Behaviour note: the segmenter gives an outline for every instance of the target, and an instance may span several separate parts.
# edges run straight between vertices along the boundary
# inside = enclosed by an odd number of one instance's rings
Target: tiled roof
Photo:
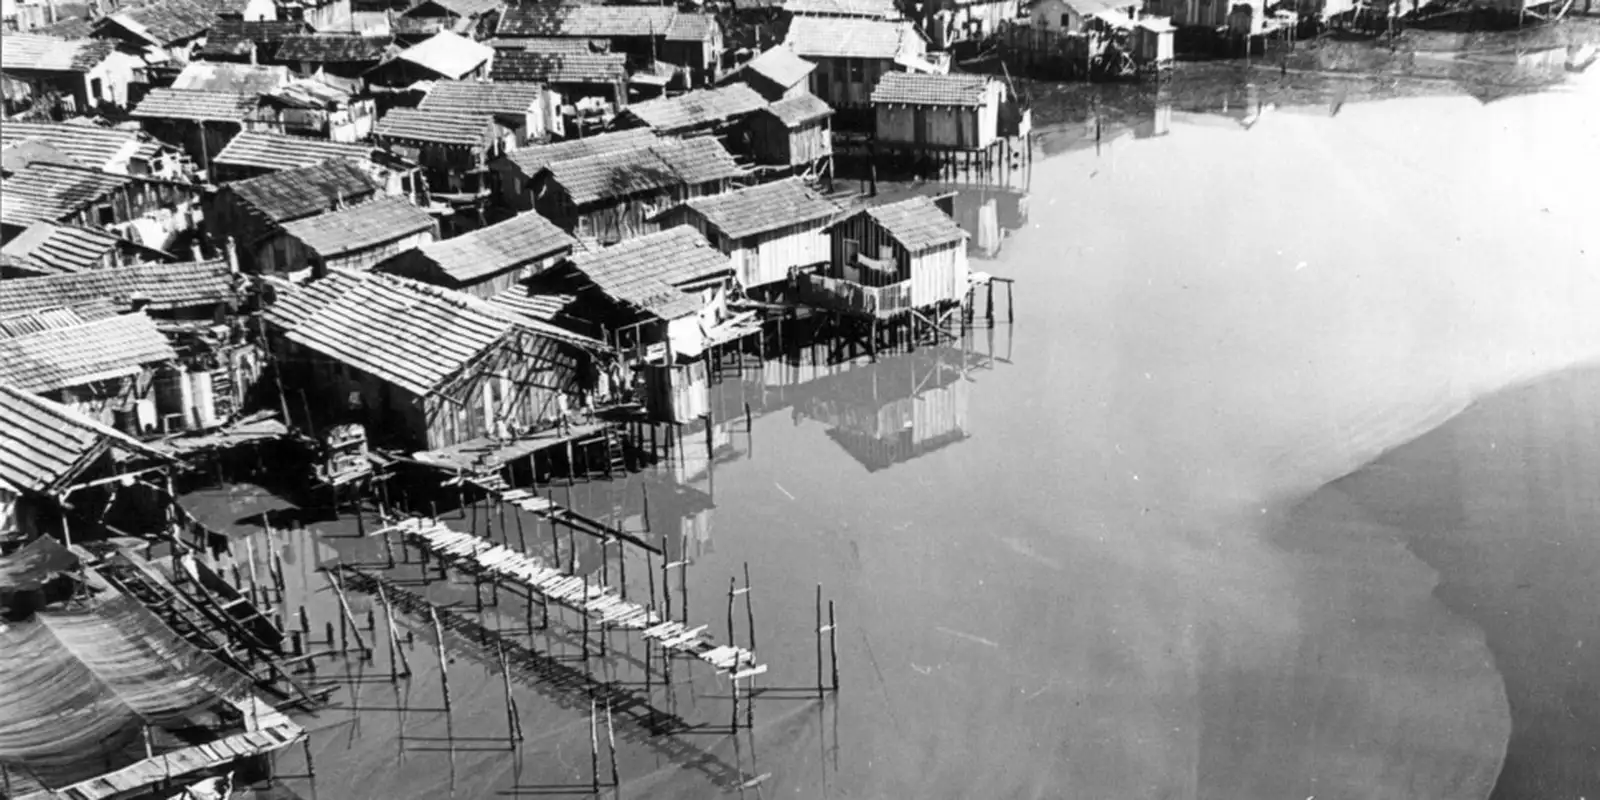
[[[176,359],[175,351],[151,319],[142,313],[133,313],[92,321],[76,327],[51,329],[28,335],[0,340],[0,382],[26,391],[45,392],[138,373],[144,365]]]
[[[374,127],[372,134],[377,139],[395,139],[476,147],[486,147],[494,137],[493,119],[488,113],[476,114],[408,108],[392,108]]]
[[[792,129],[829,116],[835,112],[826,102],[808,92],[772,103],[766,110],[786,126]]]
[[[373,179],[352,162],[340,159],[309,166],[285,170],[232,183],[227,186],[239,199],[258,211],[271,222],[281,223],[324,212],[340,204],[359,202],[375,193],[379,187]]]
[[[631,105],[624,112],[661,133],[670,133],[733,120],[766,106],[766,100],[747,84],[736,83],[712,89],[694,90],[681,95],[651,100]]]
[[[851,57],[881,59],[893,59],[900,53],[902,38],[916,33],[907,30],[904,24],[867,18],[812,17],[797,17],[792,20],[784,43],[801,57]]]
[[[807,80],[812,71],[816,70],[816,64],[800,57],[790,48],[781,45],[770,48],[744,65],[741,69],[762,77],[779,87],[788,88]]]
[[[718,195],[696,198],[686,204],[729,238],[738,239],[793,225],[834,218],[839,212],[839,207],[825,197],[807,188],[799,178],[790,178]]]
[[[436,229],[436,223],[426,211],[399,197],[382,196],[376,199],[342,209],[285,223],[284,231],[302,242],[313,252],[325,258],[344,254],[388,243],[419,232]]]
[[[554,55],[588,55],[609,52],[609,41],[601,39],[538,37],[494,37],[485,42],[496,50],[517,50]]]
[[[280,290],[277,302],[267,309],[267,320],[286,331],[289,340],[422,396],[444,383],[473,358],[501,340],[513,327],[511,317],[485,301],[456,291],[377,273],[356,274],[339,270],[300,288]]]
[[[7,32],[0,50],[0,68],[9,71],[39,71],[86,72],[103,61],[115,48],[115,41],[85,39],[70,41],[48,36]]]
[[[522,318],[555,325],[566,313],[568,307],[576,301],[576,294],[531,293],[527,287],[518,285],[491,297],[489,301]]]
[[[126,172],[128,159],[145,144],[139,132],[113,129],[90,125],[44,122],[28,122],[7,120],[0,128],[0,145],[31,138],[41,139],[84,166],[114,172]]]
[[[868,215],[908,250],[914,253],[933,247],[963,240],[969,235],[948,215],[926,196],[915,196],[895,203],[870,207],[860,212]]]
[[[709,41],[718,22],[713,15],[701,12],[690,12],[680,11],[672,17],[671,22],[664,35],[666,41],[701,42]]]
[[[497,36],[530,36],[595,38],[665,36],[672,24],[673,18],[678,12],[672,6],[619,5],[615,6],[552,4],[522,5],[509,8],[503,14],[496,31]]]
[[[0,315],[22,313],[45,308],[74,307],[97,300],[109,299],[120,307],[129,308],[135,299],[146,300],[151,311],[162,311],[211,305],[234,297],[234,276],[225,260],[164,264],[144,264],[41,277],[0,280]]]
[[[276,56],[278,47],[289,36],[309,34],[314,30],[308,23],[301,21],[251,21],[219,19],[212,26],[204,42],[194,53],[198,56],[240,56],[249,54],[254,46],[258,58],[272,58]]]
[[[8,315],[0,315],[0,338],[11,338],[28,335],[46,330],[79,326],[91,321],[113,317],[119,314],[117,306],[110,299],[101,299],[74,306],[47,308]]]
[[[237,63],[195,61],[185,66],[169,88],[176,90],[206,92],[221,94],[258,95],[269,93],[289,82],[292,76],[287,67]]]
[[[376,147],[366,144],[338,143],[322,139],[259,131],[244,131],[234,136],[226,146],[214,156],[212,163],[268,169],[274,171],[314,165],[333,159],[370,159]]]
[[[500,8],[506,4],[503,0],[427,0],[427,2],[418,3],[405,12],[405,16],[416,16],[418,9],[424,8],[429,4],[435,4],[455,15],[462,17],[474,17]]]
[[[400,52],[397,58],[422,67],[446,78],[460,79],[477,69],[494,56],[494,49],[449,31],[442,31],[429,38]]]
[[[48,492],[59,489],[108,446],[117,446],[153,456],[157,453],[120,432],[64,406],[20,388],[0,383],[0,484],[16,492]],[[46,537],[36,541],[54,541]]]
[[[315,79],[295,79],[261,98],[264,105],[303,109],[326,110],[342,109],[350,105],[355,93],[347,88],[329,83],[327,79],[331,77],[323,73]]]
[[[47,24],[33,29],[30,33],[37,35],[42,35],[67,40],[82,40],[90,38],[94,28],[94,21],[84,18],[75,16],[62,18],[53,23]]]
[[[608,297],[665,319],[675,319],[698,310],[701,304],[677,286],[731,272],[733,268],[731,259],[710,245],[698,231],[689,226],[679,226],[593,251],[578,253],[571,259],[572,265]]]
[[[525,114],[536,109],[543,92],[541,85],[536,83],[461,81],[437,81],[418,105],[420,110],[463,113],[514,115]]]
[[[43,163],[37,163],[5,179],[0,179],[0,222],[6,225],[25,226],[41,220],[56,221],[76,212],[131,182],[133,178],[108,173],[95,169]]]
[[[391,36],[367,36],[355,34],[327,34],[288,36],[278,48],[277,59],[284,61],[303,61],[315,63],[338,63],[375,62],[382,59],[394,41]]]
[[[141,38],[163,47],[204,34],[217,19],[215,7],[185,0],[154,0],[143,5],[125,6],[117,12],[101,19],[101,25],[114,24]]]
[[[503,49],[498,52],[491,65],[491,76],[494,81],[520,81],[559,84],[614,83],[627,79],[626,58],[623,54],[554,54],[536,51]]]
[[[47,221],[40,221],[34,223],[13,239],[0,247],[0,251],[21,265],[41,274],[71,273],[100,266],[105,255],[116,250],[122,240],[107,232],[83,227],[62,225]]]
[[[988,76],[964,74],[932,74],[901,72],[888,72],[881,77],[871,96],[872,103],[976,107],[983,105],[985,92],[991,80]]]
[[[419,248],[421,255],[458,283],[465,284],[494,275],[536,259],[572,249],[576,240],[550,221],[535,213],[527,212],[502,222],[449,239],[425,244]]]
[[[810,15],[840,17],[853,17],[883,19],[898,19],[901,15],[893,0],[784,0],[783,6],[784,10],[797,16]]]
[[[244,119],[247,113],[258,105],[258,95],[202,91],[180,90],[168,88],[153,88],[130,113],[131,117],[138,119],[163,119],[202,122],[238,122]]]
[[[705,183],[734,177],[743,173],[730,154],[713,137],[700,137],[687,140],[662,140],[644,147],[553,163],[548,168],[552,179],[562,187],[576,205],[679,185]]]
[[[533,176],[552,163],[603,154],[630,150],[656,142],[658,138],[655,132],[645,127],[605,133],[600,135],[545,145],[537,145],[510,151],[505,156],[527,176]]]

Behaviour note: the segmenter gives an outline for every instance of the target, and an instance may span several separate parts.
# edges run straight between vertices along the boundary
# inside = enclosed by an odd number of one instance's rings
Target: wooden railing
[[[803,273],[799,278],[799,294],[801,302],[817,307],[848,314],[886,318],[912,309],[910,280],[877,287],[867,286],[856,282]]]

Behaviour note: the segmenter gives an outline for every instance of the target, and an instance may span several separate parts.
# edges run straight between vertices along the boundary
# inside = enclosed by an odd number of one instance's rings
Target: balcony
[[[911,310],[911,282],[907,280],[881,286],[868,286],[855,282],[812,274],[800,274],[798,284],[798,296],[801,303],[823,309],[851,315],[884,319]]]

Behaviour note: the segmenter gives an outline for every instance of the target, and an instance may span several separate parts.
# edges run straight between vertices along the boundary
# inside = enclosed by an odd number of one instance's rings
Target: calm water
[[[1018,322],[967,342],[829,376],[814,367],[773,367],[722,388],[757,410],[752,431],[738,418],[714,430],[715,464],[693,434],[683,463],[617,484],[579,484],[572,502],[641,527],[643,484],[649,484],[651,528],[688,557],[690,617],[723,633],[728,580],[749,563],[766,686],[814,685],[813,590],[819,581],[840,609],[842,690],[835,703],[765,697],[737,740],[710,727],[678,736],[695,755],[687,765],[620,720],[621,796],[694,798],[734,790],[738,775],[770,774],[759,794],[801,797],[1370,798],[1573,797],[1600,792],[1596,589],[1594,412],[1600,380],[1586,372],[1490,399],[1439,429],[1478,399],[1600,355],[1599,90],[1591,76],[1552,91],[1484,104],[1470,97],[1409,98],[1250,116],[1172,111],[1169,123],[1126,119],[1097,145],[1079,129],[1046,137],[1025,204],[1006,192],[962,196],[969,226],[992,214],[998,243],[978,267],[1018,279]],[[499,679],[462,651],[450,667],[457,752],[447,752],[434,657],[419,631],[410,682],[391,687],[380,657],[335,699],[369,711],[328,710],[312,721],[319,797],[529,796],[588,780],[588,708],[562,707],[560,690],[516,688],[527,741],[508,751]],[[672,698],[656,687],[654,702],[691,724],[726,725],[728,687],[705,670],[679,668]],[[375,557],[372,541],[326,539],[314,558],[302,537],[287,546],[299,559]],[[471,608],[471,589],[435,581],[416,590]],[[570,659],[576,646],[536,633],[534,647]],[[508,600],[488,621],[514,630],[523,612]],[[624,663],[617,679],[643,680]]]

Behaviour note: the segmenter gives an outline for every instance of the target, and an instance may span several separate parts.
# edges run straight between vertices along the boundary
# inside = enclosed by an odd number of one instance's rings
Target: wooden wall
[[[985,92],[983,105],[975,107],[889,104],[875,105],[875,128],[878,141],[885,145],[914,147],[924,149],[976,150],[987,148],[997,140],[1002,89],[998,83],[990,83]]]
[[[833,107],[865,107],[869,105],[871,94],[882,75],[899,69],[891,59],[862,59],[858,58],[806,57],[817,63],[817,68],[810,74],[810,91]]]
[[[612,244],[660,230],[659,222],[650,219],[662,210],[696,197],[719,194],[727,190],[731,181],[722,180],[694,185],[679,185],[665,189],[595,202],[579,207],[572,203],[564,188],[550,181],[536,191],[534,210],[576,236],[593,236],[603,244]]]
[[[858,214],[834,227],[832,235],[832,276],[867,286],[879,287],[904,281],[910,281],[911,305],[919,308],[944,302],[960,300],[965,294],[970,269],[964,240],[913,253],[909,251],[866,214]],[[893,274],[856,265],[854,256],[857,252],[874,259],[892,259],[896,268]]]
[[[509,437],[513,428],[544,427],[556,414],[558,394],[576,392],[580,360],[590,357],[572,346],[520,329],[479,361],[469,365],[455,382],[425,399],[427,422],[427,447],[435,449],[487,436]]]

